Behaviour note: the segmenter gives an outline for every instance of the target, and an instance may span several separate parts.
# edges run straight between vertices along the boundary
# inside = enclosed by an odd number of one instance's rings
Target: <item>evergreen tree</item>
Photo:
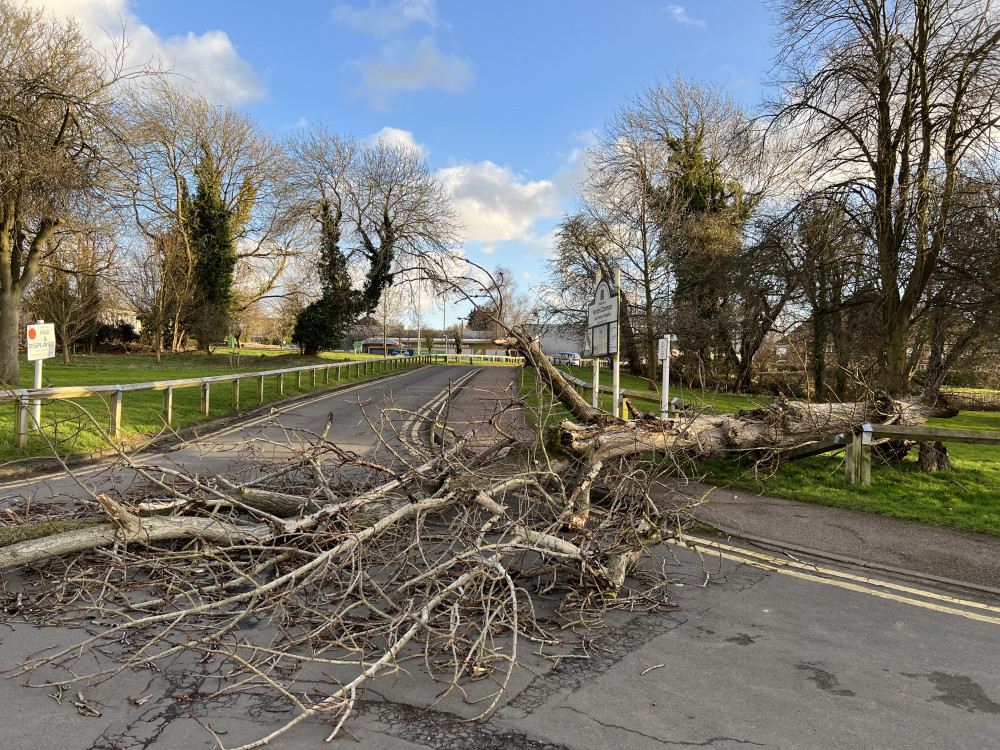
[[[194,265],[196,300],[187,320],[187,328],[204,350],[208,352],[212,344],[220,341],[230,331],[233,300],[232,286],[237,259],[235,242],[236,226],[245,222],[254,199],[253,191],[244,184],[234,208],[228,207],[222,193],[222,174],[207,144],[203,144],[201,160],[195,170],[197,182],[195,197],[184,199],[188,203],[187,228]]]
[[[318,269],[323,296],[303,309],[297,319],[292,339],[308,355],[316,355],[320,349],[338,348],[362,311],[364,295],[357,292],[352,288],[347,261],[339,245],[341,236],[340,227],[342,216],[340,207],[333,209],[328,201],[324,201],[320,208],[320,257]]]
[[[196,193],[191,206],[191,228],[190,233],[192,250],[195,260],[195,271],[201,297],[205,304],[228,312],[233,299],[232,286],[236,260],[232,213],[221,196],[221,175],[210,152],[206,147],[201,161],[196,171],[197,183]]]

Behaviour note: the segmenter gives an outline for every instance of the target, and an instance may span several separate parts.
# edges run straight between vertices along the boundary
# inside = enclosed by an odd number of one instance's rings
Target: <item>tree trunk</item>
[[[15,386],[20,385],[19,364],[19,300],[16,291],[0,290],[0,385]]]
[[[64,325],[60,327],[61,331],[61,335],[60,338],[62,346],[63,364],[67,366],[71,364],[70,357],[70,342],[67,333],[67,326]]]

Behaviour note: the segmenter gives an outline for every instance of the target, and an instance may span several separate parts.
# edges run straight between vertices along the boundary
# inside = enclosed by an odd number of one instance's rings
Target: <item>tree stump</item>
[[[919,441],[919,456],[918,463],[919,471],[926,473],[932,473],[936,471],[952,471],[952,465],[946,448],[941,441]]]

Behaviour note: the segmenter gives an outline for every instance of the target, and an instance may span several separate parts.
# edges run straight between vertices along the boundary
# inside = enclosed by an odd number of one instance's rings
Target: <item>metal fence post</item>
[[[17,402],[17,448],[26,448],[27,442],[31,409],[30,402],[26,395],[27,391],[21,388],[19,400]]]
[[[859,479],[862,486],[871,486],[872,440],[872,424],[866,424],[862,426],[860,436],[861,441],[860,446]]]

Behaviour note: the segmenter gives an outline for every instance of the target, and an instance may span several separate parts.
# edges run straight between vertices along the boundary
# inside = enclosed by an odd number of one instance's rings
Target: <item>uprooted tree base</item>
[[[126,668],[155,670],[186,654],[203,674],[198,696],[206,700],[264,689],[295,712],[285,724],[241,748],[260,747],[307,718],[321,717],[336,736],[371,680],[400,673],[404,660],[416,658],[440,689],[438,702],[455,695],[488,713],[503,696],[525,646],[560,649],[589,638],[608,607],[653,607],[666,605],[665,572],[653,566],[638,579],[626,578],[646,551],[684,528],[680,512],[659,510],[648,495],[653,476],[621,462],[561,463],[504,435],[487,446],[467,435],[432,453],[389,436],[382,443],[392,463],[346,452],[325,435],[298,435],[298,452],[279,466],[258,465],[252,477],[200,479],[172,469],[139,467],[123,456],[126,471],[144,478],[145,486],[132,495],[99,494],[41,518],[34,511],[12,509],[0,527],[0,574],[17,572],[0,592],[0,619],[83,625],[91,634],[65,648],[53,649],[24,662],[14,674],[59,695],[111,677]]]

